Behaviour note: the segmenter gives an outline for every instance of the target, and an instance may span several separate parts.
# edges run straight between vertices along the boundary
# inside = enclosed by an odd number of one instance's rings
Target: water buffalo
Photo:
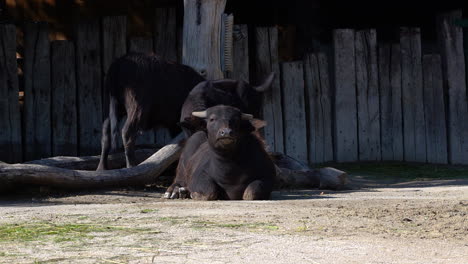
[[[266,152],[262,143],[254,133],[262,122],[253,119],[251,115],[242,113],[238,108],[227,106],[214,106],[202,112],[193,112],[193,116],[206,119],[206,131],[198,131],[189,138],[183,150],[177,169],[176,177],[173,183],[166,191],[164,198],[184,198],[188,196],[198,200],[258,200],[269,199],[275,181],[276,173],[274,164]]]
[[[126,114],[127,118],[122,130],[122,137],[125,153],[127,167],[132,167],[136,165],[134,150],[136,138],[139,131],[149,130],[158,126],[167,127],[173,136],[179,131],[178,120],[183,121],[181,125],[187,137],[191,135],[200,126],[190,118],[192,111],[204,110],[209,107],[222,103],[229,105],[234,105],[243,109],[258,105],[259,92],[267,90],[271,85],[274,75],[270,75],[262,85],[254,87],[243,81],[225,80],[207,81],[198,73],[188,66],[165,61],[154,55],[139,53],[130,53],[114,61],[110,67],[106,78],[105,89],[109,96],[109,117],[103,122],[101,145],[101,157],[98,170],[108,169],[107,160],[111,147],[116,149],[118,134],[118,123]],[[184,110],[181,116],[181,109],[184,104]],[[187,98],[193,88],[193,93]]]

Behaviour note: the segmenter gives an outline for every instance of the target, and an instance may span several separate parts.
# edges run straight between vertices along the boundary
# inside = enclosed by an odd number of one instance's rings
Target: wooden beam
[[[50,68],[50,44],[48,34],[48,24],[41,22],[30,22],[25,24],[24,49],[24,90],[25,94],[24,115],[25,147],[25,159],[30,160],[42,158],[51,156],[52,152],[51,145],[51,91]]]
[[[447,147],[447,127],[445,113],[443,82],[441,59],[440,55],[436,54],[432,54],[423,56],[424,97],[426,129],[427,149],[427,161],[431,163],[448,164]]]
[[[354,30],[348,29],[341,29],[333,31],[334,55],[334,66],[335,94],[335,153],[337,162],[352,162],[358,160],[357,116],[356,87],[355,45],[355,34]]]
[[[440,16],[438,20],[438,34],[439,42],[441,47],[444,78],[448,96],[448,134],[449,158],[451,164],[468,164],[468,111],[466,73],[466,67],[463,46],[463,32],[461,27],[454,25],[454,21],[462,18],[462,11],[455,11]]]
[[[255,56],[256,68],[256,77],[257,83],[262,83],[264,79],[272,72],[275,72],[276,77],[270,90],[263,93],[263,110],[262,117],[268,124],[264,130],[264,137],[268,145],[269,151],[284,152],[283,124],[282,107],[282,96],[280,82],[279,55],[278,54],[278,31],[276,27],[269,28],[263,27],[255,29],[255,40],[256,52]]]
[[[72,41],[53,41],[51,47],[52,95],[52,156],[77,156],[78,152],[78,140],[76,90],[75,65],[75,50]]]
[[[331,88],[328,70],[328,61],[327,56],[323,53],[306,55],[304,62],[305,89],[307,102],[306,105],[308,116],[308,147],[309,163],[322,163],[333,160],[332,124]]]
[[[283,98],[284,124],[285,128],[284,132],[285,148],[285,154],[290,156],[299,161],[304,162],[308,162],[307,133],[307,129],[305,112],[304,77],[303,62],[286,62],[281,64],[281,70],[282,74],[281,83],[284,97]]]
[[[380,108],[378,67],[377,50],[377,36],[375,28],[370,30],[364,30],[356,32],[355,41],[356,65],[356,82],[357,100],[359,152],[359,160],[364,161],[374,161],[381,160],[380,124]]]
[[[404,155],[405,161],[416,162],[426,162],[426,146],[425,127],[424,110],[422,60],[421,41],[421,34],[419,28],[402,28],[400,32],[401,57],[402,73],[402,99],[404,130]]]
[[[381,127],[381,138],[382,160],[392,161],[390,160],[403,161],[403,137],[401,95],[401,53],[399,44],[383,44],[379,50],[379,72]]]
[[[19,88],[17,72],[16,47],[16,29],[15,25],[9,24],[4,24],[0,26],[0,113],[0,160],[7,162],[18,162],[22,161],[22,153],[21,116],[19,102]]]
[[[76,67],[78,115],[78,121],[79,155],[91,155],[99,153],[100,148],[101,130],[103,119],[102,90],[101,46],[100,35],[100,23],[96,20],[91,21],[84,21],[77,24],[76,31]]]
[[[158,8],[155,10],[154,23],[153,40],[154,50],[156,54],[167,60],[173,61],[175,62],[179,61],[177,54],[177,39],[176,16],[176,8]]]
[[[238,80],[242,80],[250,83],[249,62],[249,46],[248,29],[248,25],[234,25],[234,32],[233,55],[233,74],[232,78]]]
[[[208,79],[219,79],[224,77],[221,68],[220,52],[221,48],[220,43],[221,20],[226,4],[226,0],[184,0],[184,15],[183,38],[183,54],[182,63],[192,67]]]

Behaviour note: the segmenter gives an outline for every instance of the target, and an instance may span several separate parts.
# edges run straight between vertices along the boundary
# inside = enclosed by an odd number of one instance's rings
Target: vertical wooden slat
[[[256,28],[255,36],[256,50],[256,54],[255,58],[256,64],[256,77],[257,83],[261,83],[271,72],[276,72],[276,77],[270,90],[264,93],[263,100],[263,118],[267,121],[267,125],[264,130],[264,136],[270,151],[284,152],[283,123],[281,101],[282,103],[282,98],[280,84],[279,57],[278,56],[278,31],[276,27],[269,28],[263,27],[261,28]]]
[[[348,29],[341,29],[333,31],[334,55],[334,60],[335,100],[335,153],[337,162],[350,162],[358,160],[357,116],[356,99],[356,78],[355,55],[355,34],[354,30]]]
[[[403,161],[404,159],[403,125],[402,94],[402,80],[401,57],[401,49],[399,44],[395,44],[391,46],[390,78],[390,82],[392,94],[392,127],[393,125],[392,133],[393,159],[399,161]]]
[[[406,161],[417,162],[426,162],[426,150],[425,127],[424,112],[423,89],[422,66],[421,41],[420,28],[402,28],[400,34],[400,39],[402,62],[402,100],[404,128],[404,156]]]
[[[135,38],[131,38],[129,41],[129,52],[134,52],[149,53],[153,52],[153,38],[136,37]],[[137,145],[144,144],[154,144],[155,142],[155,134],[153,130],[149,130],[151,131],[145,131],[140,135],[138,136],[137,141]]]
[[[305,57],[304,68],[306,100],[308,100],[306,113],[308,113],[308,145],[309,149],[308,153],[309,163],[321,163],[333,160],[332,124],[331,94],[329,74],[328,73],[328,61],[326,55],[322,53],[316,54],[309,54]]]
[[[468,104],[466,82],[466,76],[463,46],[463,32],[461,27],[455,25],[454,22],[462,18],[462,11],[456,11],[440,16],[438,23],[438,31],[439,41],[441,45],[444,80],[448,90],[448,139],[450,164],[468,164]]]
[[[304,78],[303,62],[289,62],[281,64],[281,70],[282,74],[281,83],[284,97],[283,98],[284,124],[285,153],[290,156],[302,162],[308,162],[307,149],[307,130],[305,113]]]
[[[380,131],[379,87],[378,82],[377,37],[376,30],[364,30],[356,32],[355,41],[356,69],[357,106],[358,118],[359,159],[364,161],[375,160],[381,160]]]
[[[0,161],[11,163],[22,162],[22,147],[21,120],[19,102],[19,93],[17,72],[16,49],[16,29],[15,25],[6,24],[0,26]]]
[[[48,24],[39,22],[37,23],[26,23],[24,41],[24,90],[25,94],[24,117],[25,143],[25,160],[37,159],[51,156],[51,93],[50,66],[50,43],[48,37]]]
[[[426,130],[427,148],[427,161],[430,163],[436,163],[445,164],[448,162],[447,151],[447,141],[446,124],[444,98],[441,58],[437,53],[432,55],[424,55],[423,60],[424,93]]]
[[[384,44],[379,49],[379,77],[380,99],[381,140],[382,160],[403,160],[403,147],[402,126],[401,103],[401,69],[400,50],[399,45],[394,45]]]
[[[52,98],[52,154],[55,156],[77,156],[78,151],[77,140],[77,116],[76,93],[75,62],[75,51],[73,43],[69,41],[53,41],[51,48]]]
[[[79,155],[91,155],[99,153],[100,148],[101,130],[103,113],[102,98],[102,82],[101,53],[100,30],[100,25],[98,21],[83,22],[78,24],[76,30],[76,64],[78,120]]]
[[[234,25],[234,32],[233,55],[233,79],[242,80],[249,82],[250,78],[249,69],[249,58],[248,33],[248,29],[247,25]]]
[[[178,61],[177,54],[177,39],[176,16],[176,8],[156,8],[155,12],[153,36],[154,40],[154,50],[156,54],[167,60],[174,61]]]

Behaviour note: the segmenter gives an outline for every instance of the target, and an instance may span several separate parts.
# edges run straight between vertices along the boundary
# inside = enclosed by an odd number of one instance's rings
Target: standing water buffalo
[[[107,160],[111,147],[115,149],[117,145],[118,131],[118,123],[126,114],[127,118],[122,130],[122,137],[125,153],[127,167],[137,166],[134,151],[136,137],[139,131],[149,130],[159,126],[167,127],[173,136],[180,130],[177,124],[179,120],[183,121],[182,126],[187,137],[196,130],[197,125],[191,124],[190,113],[196,110],[203,110],[209,107],[222,103],[229,105],[234,105],[242,109],[251,107],[260,97],[260,92],[268,90],[275,75],[271,74],[263,84],[254,88],[247,83],[229,80],[206,81],[202,76],[190,67],[180,64],[165,61],[154,55],[138,53],[132,53],[124,56],[113,62],[109,69],[106,79],[105,88],[109,96],[109,117],[103,122],[101,145],[101,157],[98,170],[108,169]],[[190,92],[197,85],[196,91],[201,91],[187,98]],[[183,102],[186,115],[180,115]]]
[[[242,113],[239,109],[228,106],[214,106],[202,112],[192,112],[195,117],[206,119],[206,132],[202,131],[197,132],[188,139],[181,156],[177,169],[177,174],[173,184],[166,191],[165,198],[183,198],[189,195],[192,199],[203,200],[237,200],[241,199],[252,200],[269,199],[275,181],[276,173],[274,164],[266,152],[262,143],[254,132],[259,128],[260,120],[253,120],[251,115]]]

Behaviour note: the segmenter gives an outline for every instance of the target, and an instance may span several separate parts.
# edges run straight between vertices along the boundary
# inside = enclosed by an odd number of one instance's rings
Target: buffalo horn
[[[249,114],[242,113],[242,119],[245,120],[252,120],[253,119],[253,115]]]
[[[207,112],[205,111],[200,111],[198,112],[192,112],[192,115],[196,117],[202,118],[206,118],[207,116]]]

